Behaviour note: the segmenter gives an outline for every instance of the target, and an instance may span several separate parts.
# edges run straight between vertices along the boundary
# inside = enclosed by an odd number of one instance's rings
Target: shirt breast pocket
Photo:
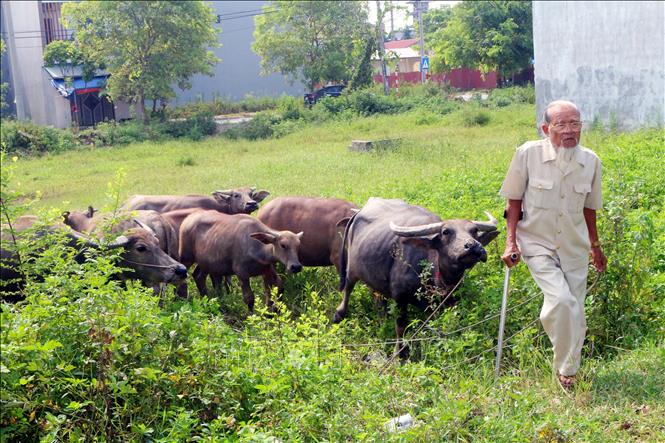
[[[587,195],[591,192],[591,185],[586,183],[578,183],[573,186],[573,191],[571,197],[568,202],[568,208],[569,212],[579,213],[583,210]]]
[[[531,206],[539,208],[544,208],[546,209],[555,207],[556,201],[554,193],[555,193],[553,180],[536,178],[529,181],[528,194]]]

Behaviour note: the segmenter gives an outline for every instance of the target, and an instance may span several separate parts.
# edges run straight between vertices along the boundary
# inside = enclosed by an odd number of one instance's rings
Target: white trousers
[[[540,315],[541,322],[553,345],[554,357],[554,368],[560,375],[569,376],[576,374],[580,366],[581,360],[581,352],[586,332],[586,322],[584,308],[588,270],[587,266],[565,273],[561,268],[558,258],[545,255],[523,257],[535,281],[544,294],[544,300]]]

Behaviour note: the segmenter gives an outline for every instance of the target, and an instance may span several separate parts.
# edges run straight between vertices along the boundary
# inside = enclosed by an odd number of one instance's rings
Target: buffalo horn
[[[95,248],[99,248],[99,245],[88,237],[72,229],[69,233],[67,234],[76,239],[84,241],[88,246]]]
[[[108,247],[111,248],[123,247],[129,243],[129,238],[124,235],[120,235],[122,236],[117,237],[113,242],[109,243]]]
[[[483,221],[472,221],[477,227],[480,231],[492,231],[497,229],[498,222],[497,221],[488,211],[484,211],[487,216],[488,216],[489,220],[485,222]]]
[[[133,221],[140,227],[145,230],[149,232],[154,236],[156,236],[156,235],[153,229],[140,221],[138,219],[134,218]]]
[[[394,234],[404,237],[419,237],[431,235],[437,233],[439,233],[445,222],[440,222],[424,225],[408,227],[399,226],[390,221],[390,228]]]

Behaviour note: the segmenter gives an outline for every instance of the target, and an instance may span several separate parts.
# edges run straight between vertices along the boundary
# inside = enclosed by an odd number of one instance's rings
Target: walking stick
[[[502,354],[505,321],[510,278],[510,267],[506,266],[505,269],[504,284],[503,288],[502,301],[500,315],[499,331],[498,336],[497,352],[495,366],[495,377],[498,377],[500,372],[500,365]],[[516,260],[518,256],[514,253],[509,257],[512,261]]]

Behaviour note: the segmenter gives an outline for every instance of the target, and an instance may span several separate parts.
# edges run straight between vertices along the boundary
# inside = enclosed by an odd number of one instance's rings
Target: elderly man
[[[604,272],[607,262],[599,242],[596,225],[596,210],[601,209],[601,162],[594,152],[579,145],[582,125],[579,109],[569,101],[554,101],[547,106],[541,128],[547,139],[528,142],[518,148],[513,158],[500,192],[508,201],[506,213],[507,233],[506,247],[502,259],[510,267],[516,265],[522,256],[532,276],[544,294],[544,301],[540,315],[541,322],[553,345],[555,370],[560,384],[567,389],[571,388],[580,365],[581,355],[586,329],[584,306],[588,268],[588,255],[590,250],[593,264],[597,271]]]

